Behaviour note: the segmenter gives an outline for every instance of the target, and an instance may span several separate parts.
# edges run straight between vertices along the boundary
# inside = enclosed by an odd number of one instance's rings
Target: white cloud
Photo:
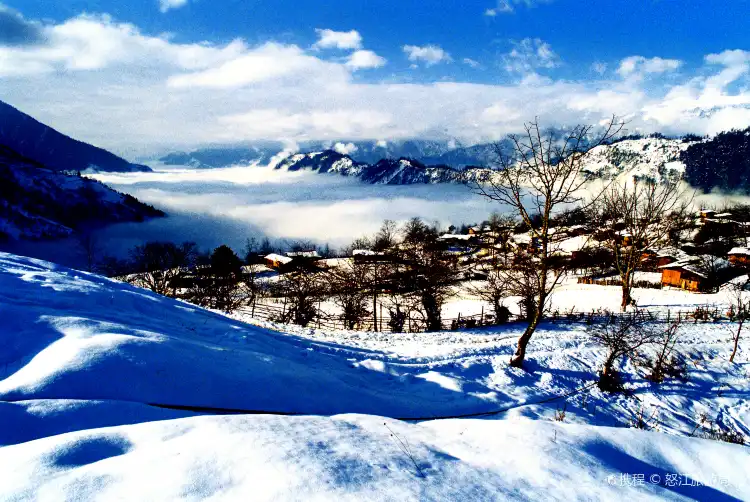
[[[249,112],[221,117],[220,122],[225,128],[225,140],[239,140],[245,137],[267,137],[306,139],[335,139],[343,137],[357,138],[366,137],[371,129],[383,129],[391,123],[390,115],[381,111],[362,109],[341,109],[333,111],[319,109],[298,113],[283,109],[260,109]]]
[[[675,75],[661,85],[646,85],[640,79],[595,77],[583,67],[584,79],[540,77],[534,70],[559,65],[559,59],[543,41],[519,42],[507,63],[523,77],[516,82],[489,84],[462,82],[395,82],[392,78],[364,82],[353,78],[349,55],[326,58],[320,52],[294,45],[269,42],[254,47],[239,39],[224,45],[205,43],[181,44],[165,36],[149,36],[130,24],[118,23],[105,16],[81,16],[56,24],[40,24],[44,43],[0,47],[0,98],[69,135],[131,157],[135,154],[154,154],[206,144],[271,139],[293,142],[311,139],[332,141],[391,140],[417,137],[440,138],[455,137],[465,144],[493,140],[519,129],[523,122],[538,115],[545,124],[595,123],[613,113],[629,117],[631,128],[646,131],[712,133],[749,122],[750,90],[744,84],[750,72],[750,51],[728,51],[708,55],[701,66]]]
[[[462,62],[467,65],[474,69],[481,68],[481,64],[477,61],[470,58],[463,58]]]
[[[641,56],[630,56],[622,60],[617,71],[622,78],[633,76],[640,77],[647,74],[659,74],[676,70],[681,66],[682,62],[675,59],[666,59],[658,57],[648,58]]]
[[[663,98],[645,107],[643,111],[645,118],[663,126],[670,126],[676,124],[691,124],[694,132],[705,134],[750,125],[750,90],[745,88],[733,93],[728,90],[730,86],[750,73],[750,51],[728,50],[721,53],[706,55],[705,60],[710,67],[720,66],[718,72],[692,78],[685,83],[671,87]]]
[[[20,47],[0,47],[0,77],[12,75],[17,76],[32,75],[57,71],[88,70],[98,70],[117,65],[142,66],[154,68],[166,65],[188,70],[203,68],[236,58],[248,49],[243,42],[236,40],[223,47],[217,47],[207,44],[174,44],[168,38],[144,36],[133,24],[116,23],[108,16],[82,15],[60,24],[44,27],[43,34],[46,40],[44,44]]]
[[[168,85],[175,88],[196,87],[225,88],[233,88],[287,77],[295,79],[310,78],[316,74],[328,74],[331,79],[342,78],[347,78],[338,64],[329,63],[308,54],[298,47],[281,45],[274,43],[268,43],[260,47],[248,51],[217,66],[200,71],[172,76],[168,81]]]
[[[345,143],[338,142],[332,146],[333,150],[343,155],[349,155],[356,152],[358,148],[355,144],[350,142],[345,144]]]
[[[188,2],[188,0],[159,0],[160,12],[165,13],[170,10],[179,8],[185,6]]]
[[[316,29],[319,38],[313,47],[317,49],[328,49],[333,48],[345,50],[354,50],[362,48],[362,36],[355,30],[344,32],[335,31],[328,29]]]
[[[448,53],[438,46],[434,45],[419,46],[409,45],[404,45],[402,49],[407,54],[409,61],[418,62],[422,62],[427,66],[431,66],[443,62],[451,62],[452,59]]]
[[[353,69],[357,69],[376,68],[384,66],[387,62],[386,59],[369,50],[357,50],[350,55],[346,63],[346,66]]]
[[[500,14],[506,14],[515,12],[517,5],[522,5],[529,8],[541,3],[546,3],[552,0],[498,0],[494,8],[488,8],[485,12],[486,16],[494,17]]]
[[[513,73],[532,73],[539,69],[549,69],[554,68],[560,65],[560,57],[554,52],[549,44],[538,38],[527,38],[520,41],[516,41],[512,42],[513,47],[511,51],[503,56],[503,64],[506,71]]]

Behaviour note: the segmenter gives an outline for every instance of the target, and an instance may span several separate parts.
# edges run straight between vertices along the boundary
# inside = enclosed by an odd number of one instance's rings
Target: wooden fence
[[[734,320],[731,314],[715,306],[698,306],[692,309],[670,310],[655,310],[641,309],[629,312],[616,312],[600,309],[585,312],[581,311],[553,311],[546,313],[545,322],[562,323],[607,324],[625,316],[640,315],[644,321],[657,322],[709,323]],[[467,315],[442,319],[442,330],[453,331],[505,324],[496,322],[493,314],[486,313],[483,308],[481,314]],[[256,303],[241,310],[242,313],[259,320],[275,322],[283,322],[288,313],[285,305],[274,304],[267,301]],[[348,328],[340,315],[329,314],[318,308],[317,314],[307,326],[312,328],[340,330]],[[389,316],[381,306],[376,320],[371,317],[356,324],[354,330],[361,331],[392,332]],[[426,322],[418,314],[410,313],[405,321],[403,332],[407,333],[426,332]],[[525,321],[521,316],[511,316],[507,323],[515,323]]]

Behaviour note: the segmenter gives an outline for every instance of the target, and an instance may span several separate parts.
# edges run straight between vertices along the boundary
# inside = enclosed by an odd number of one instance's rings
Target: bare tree
[[[285,309],[281,321],[306,326],[319,315],[319,310],[316,305],[326,292],[326,286],[317,273],[309,270],[301,269],[284,274],[275,285],[276,294],[283,296],[285,301]]]
[[[487,272],[486,280],[477,285],[473,285],[468,288],[469,292],[491,305],[493,309],[494,316],[496,321],[506,317],[507,307],[503,306],[503,301],[506,297],[511,295],[512,279],[509,277],[510,273],[493,265]]]
[[[187,289],[186,298],[193,303],[205,307],[223,311],[229,313],[253,303],[260,290],[260,284],[257,280],[254,267],[243,269],[242,261],[228,246],[222,245],[215,249],[211,255],[208,266],[197,267],[190,279],[190,284]]]
[[[389,249],[396,245],[397,241],[397,224],[392,220],[386,219],[379,230],[376,234],[373,240],[373,249],[376,251],[384,251]]]
[[[665,329],[655,335],[653,342],[656,348],[653,359],[644,358],[644,364],[650,369],[650,373],[645,377],[653,382],[660,383],[667,377],[686,378],[686,369],[684,361],[676,351],[675,348],[679,338],[681,321],[678,319],[667,324]]]
[[[347,329],[354,329],[371,314],[367,307],[370,296],[369,287],[372,281],[370,266],[365,263],[359,262],[351,258],[343,260],[336,266],[327,271],[327,278],[329,282],[329,291],[334,301],[342,311],[341,318]]]
[[[684,192],[680,190],[676,182],[666,182],[662,183],[635,180],[631,183],[612,182],[603,192],[597,203],[599,228],[606,228],[600,235],[604,237],[602,244],[611,251],[615,268],[619,276],[622,290],[621,308],[624,312],[633,303],[632,294],[635,273],[641,265],[647,250],[656,251],[668,245],[670,233],[682,226],[688,205]]]
[[[78,243],[86,262],[86,270],[89,272],[96,272],[100,263],[102,251],[99,240],[92,231],[83,231],[78,237]]]
[[[550,222],[554,213],[564,208],[584,203],[582,189],[586,183],[586,177],[582,175],[583,160],[591,149],[612,139],[621,132],[625,124],[614,116],[603,130],[593,137],[594,127],[589,125],[578,125],[562,135],[550,130],[545,132],[536,120],[525,125],[525,133],[521,135],[511,135],[512,153],[506,153],[506,144],[500,143],[495,145],[497,156],[497,171],[486,184],[476,184],[475,191],[481,195],[510,207],[530,230],[532,241],[538,243],[538,252],[534,269],[538,285],[533,314],[526,329],[519,339],[515,353],[510,362],[511,366],[522,367],[528,343],[547,309],[549,295],[561,278],[561,272],[552,272],[551,259],[555,251]]]
[[[730,304],[728,314],[731,320],[737,322],[737,328],[733,335],[733,349],[729,361],[733,362],[739,347],[739,343],[744,323],[750,316],[750,298],[748,298],[748,290],[750,287],[750,276],[745,276],[744,278],[730,282],[727,286],[728,290],[728,297]]]
[[[175,297],[181,280],[195,264],[197,257],[197,249],[195,243],[187,242],[178,245],[170,242],[161,242],[155,241],[134,247],[130,253],[131,265],[135,272],[127,278],[128,282],[145,287],[156,293],[167,296]]]
[[[449,260],[442,245],[438,239],[438,232],[436,228],[428,226],[418,218],[413,218],[406,223],[403,229],[403,240],[396,253],[400,266],[395,276],[400,283],[400,289],[410,292],[419,297],[421,305],[420,311],[424,318],[427,331],[439,331],[442,327],[442,307],[445,301],[453,294],[452,285],[456,278],[456,268]]]

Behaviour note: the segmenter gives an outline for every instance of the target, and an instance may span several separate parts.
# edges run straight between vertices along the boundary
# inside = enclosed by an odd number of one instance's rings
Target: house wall
[[[730,255],[729,258],[730,263],[734,264],[735,265],[750,265],[750,256],[744,255]]]
[[[681,276],[681,271],[673,269],[662,269],[662,285],[672,286],[677,287],[682,287]]]

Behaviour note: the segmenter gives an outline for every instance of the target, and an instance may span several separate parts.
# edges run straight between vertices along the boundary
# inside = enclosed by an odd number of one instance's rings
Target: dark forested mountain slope
[[[718,189],[724,192],[750,192],[750,128],[743,130],[734,130],[720,133],[711,139],[693,144],[681,153],[681,160],[685,165],[685,180],[693,186],[706,191]]]
[[[66,237],[78,230],[91,226],[120,222],[142,221],[150,217],[164,216],[163,212],[140,202],[131,196],[117,192],[97,181],[75,175],[61,173],[46,168],[40,163],[24,156],[4,145],[0,145],[0,241],[8,239],[42,239]]]
[[[4,102],[0,101],[0,142],[23,156],[34,160],[55,171],[83,171],[89,169],[110,172],[150,171],[150,167],[131,163],[105,150],[71,138],[47,126]]]

